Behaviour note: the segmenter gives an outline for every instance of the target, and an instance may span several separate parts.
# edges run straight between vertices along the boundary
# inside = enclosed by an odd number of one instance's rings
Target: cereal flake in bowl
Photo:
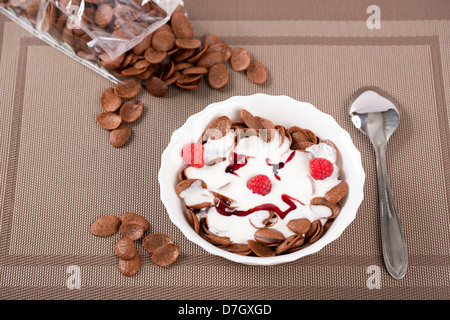
[[[158,177],[161,190],[161,198],[173,223],[180,229],[187,238],[211,253],[239,263],[259,265],[271,265],[293,261],[316,252],[339,237],[347,226],[352,222],[363,199],[363,189],[365,178],[360,155],[347,132],[341,128],[333,118],[307,103],[297,101],[286,96],[271,96],[263,94],[234,97],[225,101],[211,104],[202,111],[190,117],[182,127],[173,133],[169,144],[163,153]]]

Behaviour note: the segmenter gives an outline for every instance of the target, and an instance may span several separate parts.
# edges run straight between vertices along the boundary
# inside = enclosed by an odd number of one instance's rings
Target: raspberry
[[[247,187],[254,193],[256,193],[264,196],[268,194],[271,190],[271,182],[269,178],[265,175],[260,174],[251,178],[247,183]]]
[[[193,166],[193,167],[200,168],[204,166],[204,162],[203,155],[204,147],[201,143],[197,142],[195,143],[191,143],[182,148],[182,157],[184,162]]]
[[[324,158],[312,158],[309,163],[311,176],[315,179],[318,180],[322,180],[330,176],[333,172],[334,168],[333,169],[333,164],[328,160]]]

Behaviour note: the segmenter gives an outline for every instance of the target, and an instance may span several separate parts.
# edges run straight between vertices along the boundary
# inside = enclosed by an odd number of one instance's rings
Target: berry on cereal
[[[271,182],[268,176],[260,174],[251,178],[247,183],[247,187],[254,193],[260,194],[260,195],[264,196],[268,194],[271,190],[272,187]]]
[[[197,168],[200,168],[204,166],[204,161],[203,156],[204,148],[202,144],[197,142],[193,143],[191,143],[185,146],[182,150],[182,156],[183,160],[185,163]]]
[[[333,165],[329,160],[322,158],[312,158],[309,163],[311,174],[312,177],[316,180],[323,180],[332,175],[334,169]]]

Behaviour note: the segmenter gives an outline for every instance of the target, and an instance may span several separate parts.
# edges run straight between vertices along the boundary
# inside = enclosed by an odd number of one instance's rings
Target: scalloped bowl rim
[[[158,175],[158,179],[160,186],[160,196],[172,222],[178,227],[187,239],[195,243],[210,253],[238,263],[253,265],[272,265],[294,261],[306,256],[320,251],[323,247],[337,239],[352,222],[355,218],[359,207],[364,197],[363,191],[365,180],[365,173],[362,165],[360,152],[354,145],[349,133],[342,128],[332,116],[321,111],[311,104],[298,101],[284,95],[273,96],[259,93],[254,95],[244,96],[235,96],[223,101],[212,103],[201,111],[189,117],[182,127],[173,132],[169,143],[161,157],[161,165]],[[341,177],[345,175],[345,180],[349,185],[349,191],[344,200],[340,214],[327,232],[316,242],[296,252],[270,257],[244,256],[229,252],[210,243],[197,234],[188,222],[184,213],[183,202],[174,191],[177,183],[177,175],[183,164],[179,161],[182,146],[186,143],[197,140],[208,123],[214,118],[225,114],[231,117],[233,121],[239,119],[238,112],[242,107],[256,115],[268,118],[277,124],[281,124],[287,127],[294,125],[310,129],[321,137],[330,139],[335,143],[339,151],[339,159],[338,164],[341,169]],[[285,109],[295,113],[299,112],[307,118],[311,117],[317,121],[310,121],[289,117],[281,121],[273,118],[281,118],[285,115],[280,113]],[[273,102],[279,105],[274,110]],[[291,122],[288,126],[286,122]]]

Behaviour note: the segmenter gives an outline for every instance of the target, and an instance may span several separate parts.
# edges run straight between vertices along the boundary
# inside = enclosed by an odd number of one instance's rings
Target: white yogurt
[[[231,129],[224,138],[216,140],[208,140],[205,144],[204,156],[211,160],[211,154],[224,156],[225,160],[212,165],[206,165],[202,168],[188,167],[185,172],[187,178],[204,180],[209,190],[202,189],[200,182],[194,186],[194,183],[180,195],[185,201],[188,206],[194,204],[212,200],[210,191],[217,192],[234,200],[230,205],[238,210],[246,211],[264,204],[271,204],[276,206],[282,211],[289,209],[289,205],[281,199],[283,194],[295,199],[296,208],[288,213],[283,219],[279,218],[272,228],[279,230],[286,238],[294,233],[285,226],[292,219],[306,218],[312,221],[319,219],[325,219],[331,215],[330,209],[324,206],[310,206],[310,201],[315,197],[321,197],[340,182],[339,177],[339,169],[336,164],[337,151],[331,146],[322,142],[309,148],[308,152],[290,150],[288,138],[282,144],[280,135],[276,132],[273,140],[269,144],[256,136],[241,138],[236,145],[234,133]],[[254,238],[255,226],[260,227],[269,214],[268,210],[260,210],[244,216],[231,215],[227,216],[219,213],[214,205],[206,210],[207,223],[210,231],[220,236],[229,237],[234,243],[247,243],[247,240]],[[311,176],[309,170],[309,161],[315,157],[323,157],[334,163],[334,170],[331,176],[323,180],[314,180]],[[247,186],[247,180],[259,174],[268,175],[272,185],[271,191],[264,196],[252,192]],[[247,156],[247,164],[239,168],[232,173],[225,171],[233,160],[232,152]],[[200,215],[205,216],[205,211],[201,211]],[[281,167],[276,166],[281,163]]]
[[[187,206],[193,206],[197,204],[206,203],[206,202],[213,203],[214,195],[208,190],[202,187],[201,181],[197,180],[192,183],[189,187],[184,190],[180,192],[179,196],[184,200]]]
[[[235,143],[235,139],[236,137],[233,130],[229,130],[225,136],[219,139],[208,139],[204,145],[204,152],[203,154],[205,163],[209,164],[213,162],[217,159],[220,159],[228,156]]]

